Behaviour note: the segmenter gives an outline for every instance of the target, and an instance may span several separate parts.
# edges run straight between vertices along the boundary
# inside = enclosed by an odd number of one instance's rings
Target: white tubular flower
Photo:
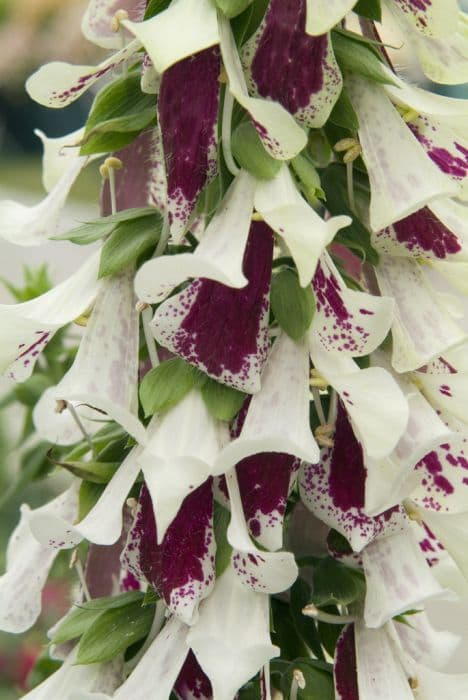
[[[298,154],[306,145],[306,134],[296,122],[293,117],[282,105],[277,102],[249,96],[239,56],[229,23],[226,18],[219,17],[219,32],[221,49],[224,65],[228,78],[228,84],[231,94],[248,113],[267,151],[275,158],[282,160],[289,160]]]
[[[35,623],[41,611],[41,603],[42,591],[58,551],[50,541],[45,544],[39,544],[30,530],[30,519],[34,516],[45,515],[49,517],[62,519],[70,525],[76,517],[78,505],[76,482],[69,489],[47,504],[33,511],[25,503],[21,508],[21,520],[9,539],[6,562],[6,573],[0,577],[0,629],[9,632],[18,633],[26,631]]]
[[[146,433],[137,416],[138,334],[138,315],[136,310],[133,289],[133,270],[129,270],[104,280],[73,365],[58,385],[47,389],[35,407],[33,416],[36,429],[41,436],[50,442],[66,445],[75,443],[82,438],[82,431],[70,410],[56,411],[56,401],[71,402],[87,432],[92,433],[99,428],[103,420],[114,420],[141,443],[145,443]]]
[[[301,286],[305,287],[309,284],[315,272],[319,258],[324,252],[325,248],[333,239],[338,231],[351,223],[351,219],[346,216],[336,216],[324,221],[306,202],[300,194],[287,167],[283,166],[279,172],[272,180],[258,181],[255,196],[255,207],[267,223],[283,240],[289,249],[297,267]]]
[[[82,32],[86,39],[105,49],[119,49],[122,45],[122,37],[119,31],[114,31],[120,27],[115,26],[114,17],[119,10],[123,10],[127,14],[128,18],[134,21],[140,21],[144,15],[146,4],[145,0],[90,0],[83,17],[81,26]]]
[[[233,568],[229,566],[217,580],[212,594],[200,606],[198,622],[191,628],[186,641],[193,651],[201,667],[211,681],[214,697],[218,700],[234,700],[238,690],[270,660],[279,654],[279,649],[271,643],[269,627],[268,595],[255,592],[242,584]]]
[[[440,172],[438,168],[428,157],[423,147],[412,134],[392,104],[382,88],[354,76],[349,82],[350,95],[359,120],[359,137],[362,149],[362,156],[369,174],[371,190],[371,197],[369,217],[371,230],[378,231],[420,209],[437,198],[457,195],[459,188],[448,176]]]
[[[46,293],[27,302],[9,305],[0,305],[0,371],[4,372],[17,381],[24,381],[31,375],[37,358],[58,329],[66,325],[85,312],[93,302],[102,283],[98,278],[100,250],[91,256],[72,276]]]
[[[319,450],[309,427],[309,392],[308,388],[309,366],[307,347],[304,342],[297,343],[290,339],[286,334],[282,334],[274,343],[262,376],[262,388],[251,400],[241,434],[223,449],[216,461],[214,474],[222,474],[246,457],[263,452],[277,452],[286,453],[314,463],[319,460]]]
[[[227,440],[226,427],[211,417],[199,392],[193,390],[177,405],[160,418],[155,416],[149,427],[146,447],[138,459],[153,502],[157,527],[158,544],[162,541],[169,526],[177,514],[185,497],[203,483],[215,471],[214,466],[222,445]]]
[[[367,587],[364,610],[364,617],[366,625],[371,628],[377,628],[395,616],[415,608],[432,597],[448,596],[448,592],[443,589],[433,575],[419,547],[418,542],[411,529],[404,532],[379,539],[366,546],[362,553],[363,564]]]
[[[77,523],[73,520],[69,521],[58,514],[39,509],[31,513],[29,523],[31,531],[38,542],[45,546],[53,542],[53,546],[58,549],[70,549],[75,547],[84,539],[99,545],[110,545],[115,543],[122,534],[122,510],[129,492],[137,478],[140,470],[138,462],[138,456],[142,448],[137,446],[125,459],[106,486],[99,499],[84,519]]]
[[[62,62],[55,62],[46,64],[38,69],[26,82],[26,90],[33,100],[44,106],[52,108],[62,108],[72,103],[101,78],[110,73],[129,59],[141,48],[141,44],[136,38],[126,46],[96,66],[74,65]]]
[[[245,171],[241,171],[229,188],[218,210],[205,231],[195,252],[161,257],[148,261],[138,270],[135,280],[135,287],[138,297],[144,301],[153,303],[161,301],[176,286],[188,278],[200,278],[211,279],[234,288],[246,287],[248,281],[243,272],[243,259],[250,228],[255,188],[255,179]]]
[[[297,578],[298,570],[293,554],[286,552],[268,552],[260,550],[251,541],[246,522],[235,469],[226,474],[226,479],[230,502],[231,518],[227,533],[228,540],[233,548],[232,565],[244,585],[259,593],[276,593],[288,589]]]
[[[157,72],[162,73],[171,66],[181,60],[219,43],[219,37],[215,5],[209,0],[174,0],[166,10],[143,22],[133,22],[129,20],[123,20],[122,25],[126,28],[141,42],[152,61]]]

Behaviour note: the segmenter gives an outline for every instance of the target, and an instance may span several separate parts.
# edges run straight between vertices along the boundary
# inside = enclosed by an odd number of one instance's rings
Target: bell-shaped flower
[[[451,348],[466,341],[467,335],[463,328],[458,325],[448,312],[444,298],[438,295],[418,263],[409,259],[382,256],[379,264],[375,269],[380,289],[383,294],[392,297],[395,301],[395,313],[392,329],[393,346],[392,355],[392,364],[397,372],[405,372],[419,368]]]
[[[259,453],[246,458],[237,465],[236,469],[243,509],[251,536],[263,547],[274,552],[283,546],[283,523],[288,497],[294,485],[300,464],[300,460],[290,455],[282,453]]]
[[[113,25],[113,20],[116,13],[120,10],[124,10],[128,15],[129,19],[137,22],[142,20],[145,12],[146,0],[90,0],[83,16],[81,27],[82,32],[86,39],[105,49],[119,49],[122,45],[122,27],[118,32]]]
[[[41,611],[41,603],[42,591],[51,568],[58,553],[54,540],[40,545],[30,530],[30,519],[32,515],[45,515],[62,519],[70,525],[76,517],[78,507],[77,486],[75,482],[69,489],[45,505],[33,511],[25,503],[21,508],[21,520],[10,537],[6,557],[6,573],[0,577],[0,629],[9,632],[20,633],[30,628],[36,621]]]
[[[140,494],[138,507],[134,522],[129,534],[122,560],[126,567],[136,575],[138,579],[149,582],[165,602],[171,612],[187,624],[193,624],[197,619],[199,602],[209,595],[214,585],[215,575],[215,560],[216,546],[213,529],[213,503],[212,480],[209,479],[186,497],[177,515],[167,530],[161,542],[157,545],[156,523],[150,494],[144,485]]]
[[[242,583],[253,590],[260,593],[276,593],[288,589],[297,578],[298,570],[293,554],[288,552],[271,552],[258,549],[253,543],[250,537],[242,504],[241,496],[235,470],[230,470],[226,475],[226,481],[231,511],[231,518],[227,532],[228,541],[233,548],[232,559],[232,565]]]
[[[106,59],[96,66],[84,65],[74,65],[63,62],[53,62],[41,66],[26,82],[26,90],[32,99],[42,105],[51,108],[63,108],[75,101],[87,90],[93,86],[99,79],[110,73],[134,56],[142,45],[136,38],[120,50]]]
[[[319,450],[311,432],[309,421],[309,363],[306,342],[296,343],[284,333],[274,343],[263,373],[261,390],[253,396],[240,434],[223,449],[216,462],[216,473],[220,475],[245,458],[255,454],[276,452],[285,453],[315,463],[319,458]]]
[[[446,196],[457,195],[459,187],[432,162],[423,147],[409,129],[385,93],[384,89],[354,76],[349,83],[350,96],[359,120],[359,137],[362,149],[362,156],[367,168],[370,180],[371,196],[369,215],[371,230],[378,231],[420,209],[435,199]]]
[[[162,301],[174,287],[189,278],[202,278],[216,281],[224,285],[238,289],[246,286],[249,282],[243,271],[245,251],[251,225],[255,187],[255,180],[246,170],[241,170],[228,189],[218,209],[206,229],[194,253],[184,253],[168,256],[161,256],[146,262],[138,271],[135,280],[136,293],[141,300],[152,303]]]
[[[153,17],[142,22],[133,22],[129,20],[123,20],[122,24],[142,43],[151,59],[157,72],[162,74],[171,66],[185,58],[192,56],[219,43],[216,8],[210,0],[174,0],[167,9]]]
[[[291,253],[297,268],[301,287],[309,284],[315,272],[319,258],[340,229],[347,226],[352,222],[348,216],[336,216],[324,221],[304,199],[299,192],[287,167],[283,166],[275,177],[270,180],[258,180],[255,196],[255,208],[274,231],[281,237]]]
[[[174,687],[174,692],[179,700],[212,700],[213,694],[211,683],[201,668],[194,654],[190,651],[182,668]]]
[[[137,478],[140,470],[138,462],[138,456],[143,447],[139,446],[131,451],[109,481],[97,502],[82,521],[77,523],[58,514],[40,509],[32,512],[29,519],[30,528],[37,541],[45,546],[52,542],[55,548],[62,549],[74,548],[84,539],[99,545],[112,545],[121,537],[123,526],[123,517],[122,513],[125,502],[130,490]]]
[[[31,375],[37,358],[58,329],[69,323],[85,312],[93,302],[101,285],[98,275],[100,250],[92,255],[80,268],[67,279],[49,291],[29,301],[16,304],[0,304],[0,371],[4,372],[17,381],[23,381]]]
[[[319,128],[325,124],[340,94],[342,87],[342,76],[334,55],[330,35],[325,33],[320,36],[313,37],[306,33],[306,0],[298,0],[286,4],[281,0],[273,0],[269,5],[263,20],[256,32],[244,45],[242,51],[242,59],[246,72],[248,86],[252,94],[279,102],[295,117],[298,122],[310,128]]]
[[[211,683],[214,697],[218,700],[234,700],[239,689],[271,659],[279,655],[279,649],[271,644],[269,618],[269,600],[267,595],[255,592],[243,585],[233,568],[229,566],[217,580],[212,594],[201,604],[199,618],[196,624],[190,628],[187,640],[201,667]]]
[[[355,4],[355,0],[306,0],[306,20],[305,31],[312,36],[317,36],[329,31],[344,18],[347,13],[350,12]]]
[[[27,246],[41,245],[55,233],[60,214],[70,191],[82,169],[87,163],[89,159],[79,155],[79,147],[73,147],[81,138],[83,129],[76,131],[59,138],[49,138],[37,129],[36,134],[42,139],[44,151],[43,158],[43,184],[47,194],[39,204],[28,206],[12,200],[5,200],[0,202],[0,237],[16,245]]]
[[[447,630],[441,629],[436,630],[432,625],[426,612],[422,609],[416,614],[411,616],[411,624],[405,624],[394,622],[393,626],[402,646],[414,661],[436,670],[444,668],[450,660],[455,650],[460,644],[460,637]]]
[[[218,156],[217,141],[220,86],[219,78],[220,70],[220,54],[218,46],[214,46],[178,62],[165,70],[162,76],[158,102],[158,114],[167,174],[168,202],[168,214],[171,233],[174,241],[178,244],[183,237],[191,215],[194,210],[198,197],[203,189],[216,176]],[[197,15],[201,10],[197,7]]]
[[[295,121],[293,116],[279,102],[249,96],[239,56],[229,22],[225,17],[219,17],[219,31],[221,50],[224,66],[227,74],[229,91],[236,100],[248,113],[267,151],[275,158],[282,160],[288,160],[294,157],[305,147],[307,139],[304,131]]]
[[[355,436],[344,408],[340,402],[337,408],[337,417],[333,442],[333,447],[322,450],[320,461],[314,465],[303,462],[299,474],[299,489],[302,500],[306,506],[314,515],[345,536],[355,552],[361,552],[365,546],[377,538],[404,531],[408,525],[408,519],[401,506],[396,506],[375,517],[367,515],[364,509],[365,504],[366,468],[364,461],[362,448]]]
[[[364,611],[365,622],[368,627],[375,628],[379,627],[392,618],[408,610],[417,609],[420,604],[433,597],[447,596],[448,592],[443,589],[433,574],[419,546],[419,542],[413,530],[407,529],[403,532],[381,538],[369,544],[362,552],[363,567],[366,578],[366,593]]]
[[[269,311],[269,296],[273,250],[273,234],[265,222],[253,222],[251,228],[244,255],[242,271],[248,284],[239,290],[210,279],[197,279],[181,292],[165,301],[157,310],[151,323],[152,331],[158,342],[215,379],[243,391],[256,392],[260,387],[260,377],[269,349],[268,321]]]
[[[123,672],[121,660],[116,659],[109,662],[84,665],[76,664],[77,646],[69,654],[60,668],[32,690],[23,696],[28,700],[48,700],[58,698],[62,700],[104,700],[111,696],[122,681]]]
[[[412,2],[412,0],[392,0],[391,5],[397,15],[405,19],[408,24],[422,34],[431,37],[448,37],[456,30],[458,22],[458,0],[433,0],[429,3]]]
[[[162,542],[170,525],[178,513],[185,498],[215,473],[214,466],[220,450],[227,438],[226,427],[211,417],[199,392],[194,389],[176,406],[160,417],[155,417],[149,427],[146,447],[138,458],[153,503],[156,520],[158,544]]]
[[[133,270],[129,270],[104,280],[73,365],[57,386],[46,389],[34,409],[33,416],[36,429],[42,437],[52,443],[71,444],[81,439],[83,425],[90,434],[98,429],[103,419],[114,420],[141,443],[145,443],[146,433],[137,416],[137,389],[139,336],[138,329],[138,315],[136,310],[133,289]],[[73,412],[67,409],[57,412],[57,400],[73,403]],[[82,426],[76,422],[75,411],[79,416]]]

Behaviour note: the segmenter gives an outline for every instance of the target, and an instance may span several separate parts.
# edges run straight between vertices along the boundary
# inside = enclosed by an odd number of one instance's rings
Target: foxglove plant
[[[0,307],[0,368],[24,388],[13,395],[26,403],[31,430],[48,446],[47,461],[72,475],[69,487],[53,500],[31,511],[26,504],[8,545],[6,573],[0,579],[0,629],[20,633],[36,622],[42,588],[58,551],[73,550],[71,564],[77,575],[76,601],[49,633],[51,654],[64,664],[25,697],[79,700],[211,699],[430,700],[467,695],[467,674],[450,675],[445,669],[461,639],[430,624],[431,600],[443,599],[453,606],[468,593],[468,381],[466,304],[468,261],[468,101],[435,95],[406,83],[386,56],[384,10],[394,16],[409,49],[430,78],[450,85],[466,81],[468,73],[467,19],[453,0],[90,0],[81,25],[86,38],[112,52],[96,66],[43,65],[25,86],[33,100],[52,108],[64,108],[91,87],[97,92],[84,128],[55,140],[38,133],[44,145],[43,176],[47,197],[35,207],[1,201],[0,237],[23,247],[63,238],[77,245],[96,244],[82,268],[55,288]],[[55,227],[76,177],[94,160],[100,160],[102,216],[57,237]],[[76,351],[65,327],[73,322],[85,327]]]

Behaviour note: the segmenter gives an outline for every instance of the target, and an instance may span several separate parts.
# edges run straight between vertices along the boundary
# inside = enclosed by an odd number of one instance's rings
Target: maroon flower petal
[[[335,694],[336,700],[359,700],[359,695],[357,675],[357,665],[355,643],[354,625],[347,625],[343,630],[337,642],[335,653],[334,668],[334,672]]]
[[[174,691],[179,700],[212,700],[213,693],[210,681],[201,668],[194,654],[190,651],[174,687]]]

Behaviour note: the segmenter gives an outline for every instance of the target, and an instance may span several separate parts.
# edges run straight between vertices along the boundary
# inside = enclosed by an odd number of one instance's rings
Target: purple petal
[[[336,700],[359,700],[359,694],[357,678],[357,665],[355,643],[354,625],[347,625],[343,630],[338,640],[336,645],[334,665],[334,672],[335,694]]]
[[[367,516],[364,511],[366,469],[364,465],[362,448],[354,434],[346,412],[340,401],[338,408],[333,448],[322,451],[322,459],[317,465],[303,463],[299,477],[300,492],[304,503],[314,514],[346,537],[355,551],[359,552],[374,539],[401,531],[406,526],[407,518],[401,506],[396,506],[375,517]]]
[[[198,196],[206,184],[215,176],[217,169],[217,125],[220,83],[220,55],[218,46],[200,52],[175,64],[164,72],[161,83],[158,107],[168,179],[169,217],[172,233],[179,241],[193,210]]]
[[[214,576],[215,544],[213,532],[213,503],[211,478],[185,498],[175,519],[168,529],[161,544],[157,545],[157,533],[152,501],[148,490],[145,485],[141,490],[137,515],[128,539],[126,551],[123,558],[125,564],[140,577],[146,578],[164,600],[172,612],[188,623],[193,621],[199,602],[209,594],[214,584]]]
[[[271,550],[281,549],[283,542],[283,520],[288,496],[301,461],[290,455],[281,453],[261,453],[242,460],[236,467],[244,512],[251,535],[264,547]]]
[[[251,88],[256,94],[279,102],[299,121],[310,127],[320,127],[325,123],[340,93],[342,85],[341,74],[335,59],[330,39],[328,34],[313,37],[305,33],[306,0],[272,0],[261,26],[244,48],[244,62],[249,68],[248,76]]]
[[[212,700],[213,693],[210,681],[201,668],[194,654],[190,651],[174,687],[174,691],[179,700]]]
[[[273,244],[272,231],[262,222],[253,222],[244,257],[243,271],[249,282],[243,289],[234,289],[211,280],[197,279],[182,292],[163,303],[157,311],[152,324],[155,336],[159,342],[218,381],[243,391],[254,392],[259,389],[259,377],[265,363],[269,344],[268,331],[269,293]]]
[[[160,146],[160,137],[157,127],[144,130],[130,145],[114,154],[123,162],[122,170],[115,170],[116,196],[117,211],[138,207],[147,207],[152,204],[164,212],[165,198],[165,175]],[[102,192],[101,208],[103,215],[111,215],[109,184],[107,180]]]

